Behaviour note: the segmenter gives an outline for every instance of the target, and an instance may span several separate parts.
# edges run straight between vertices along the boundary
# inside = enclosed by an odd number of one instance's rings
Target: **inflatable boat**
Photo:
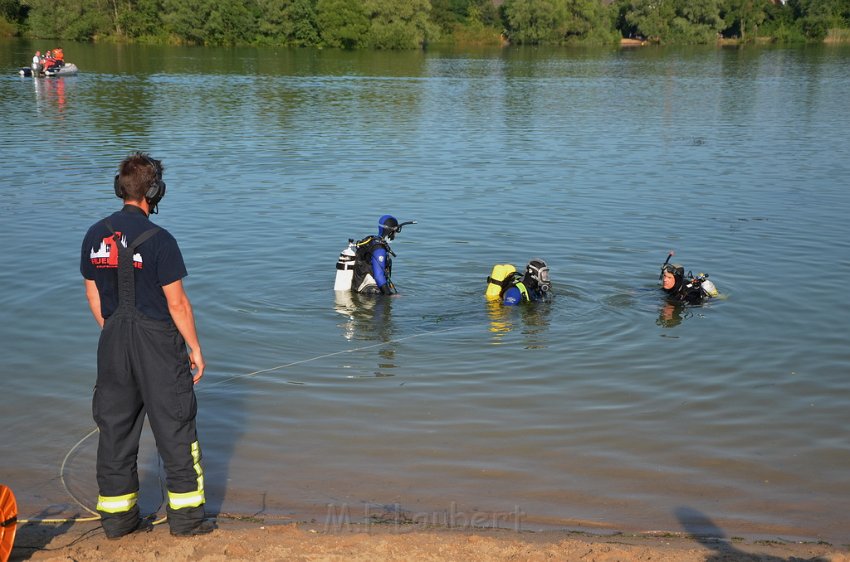
[[[19,71],[19,75],[27,77],[38,77],[40,76],[57,77],[73,75],[77,74],[78,70],[77,66],[73,63],[65,63],[64,65],[60,66],[55,65],[39,73],[38,70],[31,67],[22,67]]]

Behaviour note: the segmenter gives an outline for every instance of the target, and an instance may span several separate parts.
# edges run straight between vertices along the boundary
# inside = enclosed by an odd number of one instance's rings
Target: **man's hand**
[[[183,337],[189,350],[190,368],[194,371],[193,378],[194,383],[198,382],[203,375],[205,365],[197,335],[192,308],[180,279],[162,287],[166,298],[170,314],[178,330]]]
[[[189,357],[190,359],[190,368],[193,372],[193,383],[196,384],[199,382],[203,375],[205,367],[205,363],[200,349],[191,349]]]

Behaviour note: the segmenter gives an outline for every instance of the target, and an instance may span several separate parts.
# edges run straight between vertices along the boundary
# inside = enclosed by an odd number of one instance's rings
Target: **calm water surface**
[[[167,48],[62,45],[79,76],[48,80],[21,79],[14,71],[48,43],[0,42],[0,237],[5,265],[0,272],[0,322],[3,432],[0,441],[0,480],[15,490],[23,517],[85,515],[97,496],[90,405],[98,330],[87,308],[78,266],[80,240],[89,224],[120,206],[110,190],[116,164],[130,150],[145,149],[165,161],[168,192],[156,221],[178,237],[190,272],[185,284],[193,302],[209,369],[198,389],[209,511],[324,520],[328,510],[350,510],[352,521],[376,515],[461,524],[477,519],[509,527],[518,511],[523,529],[667,530],[849,542],[850,298],[842,283],[850,277],[850,193],[850,52],[847,48],[582,51],[546,50],[405,53]],[[395,241],[397,298],[378,301],[337,298],[332,289],[336,258],[348,238],[369,235],[384,212],[415,221]],[[493,263],[523,264],[536,255],[548,259],[556,285],[552,304],[503,310],[489,307],[482,296]],[[724,296],[701,308],[668,309],[657,292],[658,267],[671,248],[688,270],[708,272]],[[143,511],[161,510],[156,451],[147,433],[142,445]]]

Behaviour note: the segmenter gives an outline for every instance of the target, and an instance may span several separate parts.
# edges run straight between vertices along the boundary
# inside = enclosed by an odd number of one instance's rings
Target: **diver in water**
[[[670,252],[661,269],[660,279],[662,284],[662,289],[666,294],[668,299],[673,303],[700,304],[706,299],[715,297],[719,294],[713,283],[708,280],[708,274],[699,273],[695,278],[690,271],[686,277],[684,267],[680,264],[673,264],[667,263],[674,252]]]
[[[534,258],[527,264],[524,275],[515,272],[507,276],[502,286],[501,297],[503,305],[512,306],[525,302],[533,302],[545,300],[551,297],[551,284],[548,265],[542,258]]]
[[[383,215],[378,222],[378,235],[364,238],[354,244],[354,262],[351,289],[358,293],[375,295],[379,294],[388,295],[396,294],[397,291],[391,279],[392,267],[392,257],[396,257],[389,244],[401,230],[404,225],[417,223],[415,220],[401,223],[394,217],[390,215]]]

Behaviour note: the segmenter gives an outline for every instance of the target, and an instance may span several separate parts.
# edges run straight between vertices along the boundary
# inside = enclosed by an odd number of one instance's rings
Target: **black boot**
[[[200,522],[196,527],[186,530],[182,530],[176,531],[172,529],[171,536],[186,537],[202,535],[210,533],[217,528],[215,521],[207,519]]]

